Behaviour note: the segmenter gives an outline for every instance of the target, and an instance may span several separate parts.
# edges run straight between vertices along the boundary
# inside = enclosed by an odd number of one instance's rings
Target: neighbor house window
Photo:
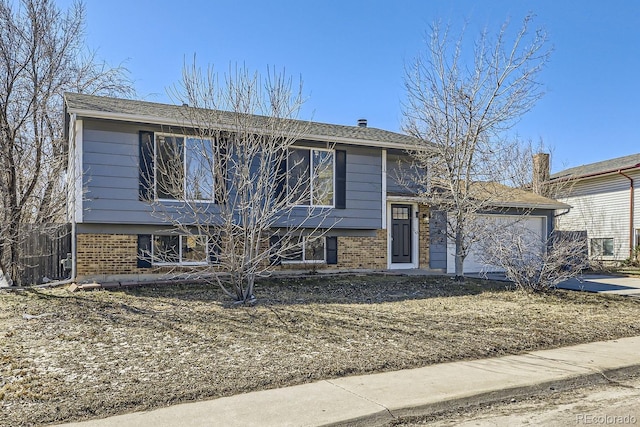
[[[292,202],[298,205],[315,206],[334,206],[334,181],[335,171],[334,150],[295,148],[289,151],[287,168],[288,170],[288,189]]]
[[[282,257],[283,262],[326,262],[325,237],[318,237],[306,236],[301,238],[300,242],[296,244],[292,247],[286,250]]]
[[[157,134],[155,144],[155,191],[156,199],[213,200],[214,194],[214,181],[213,176],[214,166],[212,141],[208,139],[173,135]]]
[[[590,238],[591,256],[614,256],[614,238]]]
[[[174,264],[195,265],[208,264],[209,254],[207,240],[206,236],[196,235],[154,235],[152,241],[152,258],[155,264]]]

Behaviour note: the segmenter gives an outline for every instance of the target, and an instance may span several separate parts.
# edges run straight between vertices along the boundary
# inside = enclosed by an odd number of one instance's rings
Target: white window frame
[[[599,237],[595,238],[590,238],[589,243],[589,252],[592,257],[607,257],[611,258],[615,256],[615,239],[612,237]],[[601,241],[601,245],[602,253],[598,254],[593,252],[593,246],[594,248],[593,241]],[[604,251],[605,246],[604,243],[605,240],[611,240],[611,250],[612,248],[611,254],[605,254]]]
[[[306,240],[314,236],[302,236],[299,243],[302,247],[302,260],[289,260],[281,257],[281,264],[321,264],[326,263],[327,255],[327,251],[326,236],[319,237],[315,237],[314,240],[318,239],[322,239],[323,243],[323,260],[306,260]]]
[[[159,234],[157,235],[151,235],[151,255],[152,265],[157,266],[203,266],[212,264],[210,257],[211,245],[207,236],[201,235],[192,235],[182,234],[178,235],[164,234]],[[190,262],[186,262],[182,261],[183,257],[182,250],[183,246],[182,239],[188,237],[202,237],[206,239],[205,252],[205,257],[206,261]],[[156,247],[155,241],[156,237],[178,237],[178,254],[179,262],[170,262],[158,261],[155,253]]]
[[[165,202],[174,202],[182,200],[190,202],[210,203],[215,200],[215,189],[216,187],[214,170],[216,166],[215,159],[211,179],[212,180],[211,199],[188,199],[186,194],[187,190],[188,177],[187,164],[187,157],[188,145],[187,143],[189,139],[208,140],[211,142],[212,148],[214,148],[215,141],[209,138],[172,133],[164,133],[160,132],[154,134],[154,149],[153,153],[154,159],[153,172],[154,182],[153,180],[154,188],[154,200]],[[157,189],[158,175],[157,171],[158,159],[158,137],[164,137],[183,138],[184,146],[182,162],[183,170],[183,190],[182,199],[160,198],[157,197]]]
[[[296,146],[289,149],[290,150],[305,150],[309,151],[309,204],[296,204],[296,206],[303,207],[310,207],[331,208],[335,208],[336,192],[336,158],[335,149],[318,148],[305,146]],[[313,151],[318,151],[331,152],[333,157],[332,164],[332,186],[333,188],[332,205],[319,205],[313,204],[313,183],[314,179],[312,174],[315,169],[313,163]],[[294,165],[289,165],[289,154],[286,159],[287,165],[287,196],[289,193],[289,179],[290,167]],[[326,253],[325,258],[326,260]]]

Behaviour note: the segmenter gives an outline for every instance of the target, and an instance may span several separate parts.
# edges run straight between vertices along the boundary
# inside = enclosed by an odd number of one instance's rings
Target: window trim
[[[184,134],[161,132],[155,132],[153,139],[153,200],[161,202],[178,202],[182,201],[200,203],[215,203],[216,198],[215,194],[216,184],[215,173],[212,172],[211,181],[212,179],[211,195],[211,199],[192,199],[188,198],[186,193],[187,189],[188,176],[187,165],[187,140],[192,139],[207,140],[211,142],[212,149],[215,149],[215,142],[213,139]],[[184,148],[182,158],[183,173],[182,194],[182,198],[159,198],[157,189],[158,179],[158,163],[157,159],[158,153],[158,137],[166,137],[183,138],[184,142]],[[215,158],[213,168],[217,167]]]
[[[292,150],[305,150],[309,151],[309,171],[310,169],[309,184],[310,189],[309,194],[309,204],[295,204],[296,207],[331,208],[335,208],[336,204],[336,150],[334,149],[310,147],[311,146],[295,146],[289,148],[288,150],[286,161],[287,187],[286,189],[288,197],[290,192],[289,183],[290,172],[289,157],[289,152]],[[311,173],[314,169],[313,162],[313,157],[312,153],[314,150],[328,152],[332,153],[332,185],[333,189],[332,196],[332,205],[320,205],[313,204],[313,177]]]
[[[592,257],[615,257],[615,241],[613,237],[599,237],[597,238],[590,238],[589,245],[589,250]],[[594,253],[594,241],[599,241],[601,250],[602,248],[602,253]],[[611,240],[611,254],[605,253],[605,241]]]
[[[307,239],[315,236],[302,236],[300,240],[300,244],[303,248],[302,253],[302,260],[290,260],[281,255],[281,264],[327,264],[327,243],[326,236],[315,237],[315,239],[323,239],[323,260],[306,260],[306,245]]]
[[[210,254],[211,250],[211,245],[209,237],[201,234],[197,235],[179,234],[180,235],[172,234],[151,234],[151,262],[152,266],[205,266],[214,264],[211,260]],[[178,254],[179,262],[169,262],[159,261],[155,254],[155,241],[156,237],[178,237]],[[182,255],[183,249],[183,239],[188,237],[202,237],[206,239],[205,254],[206,261],[192,261],[186,262],[182,261],[183,257]]]

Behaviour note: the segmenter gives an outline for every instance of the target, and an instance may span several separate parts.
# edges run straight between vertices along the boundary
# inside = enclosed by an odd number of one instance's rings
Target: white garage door
[[[529,216],[524,218],[507,215],[482,215],[478,216],[483,220],[489,220],[500,225],[508,230],[512,227],[514,228],[524,226],[528,230],[539,236],[541,243],[546,235],[546,217],[538,216]],[[472,247],[464,263],[464,273],[497,272],[503,269],[482,263],[476,250]],[[447,273],[455,273],[455,243],[452,239],[448,239],[447,246]],[[483,245],[478,243],[474,245],[476,248]],[[542,250],[542,244],[538,247]]]

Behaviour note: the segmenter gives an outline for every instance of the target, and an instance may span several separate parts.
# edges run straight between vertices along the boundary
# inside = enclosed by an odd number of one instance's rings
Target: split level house
[[[616,263],[635,256],[640,242],[640,199],[636,190],[640,185],[640,153],[566,169],[551,175],[551,182],[559,187],[560,194],[559,199],[571,205],[572,209],[564,215],[558,216],[557,227],[562,230],[586,232],[589,243],[588,248],[590,258],[602,261]]]
[[[182,106],[70,93],[65,96],[65,109],[69,146],[69,169],[74,181],[69,190],[68,213],[73,231],[72,277],[79,279],[116,280],[125,276],[134,280],[161,272],[159,266],[140,255],[169,239],[186,239],[171,232],[165,221],[154,214],[148,198],[141,197],[143,179],[165,179],[156,171],[148,171],[149,159],[159,155],[159,141],[164,138],[188,136],[193,131],[185,121]],[[454,272],[452,243],[445,237],[446,213],[424,204],[421,199],[397,182],[396,173],[415,141],[406,135],[369,127],[362,119],[353,126],[307,122],[306,133],[295,144],[296,153],[310,157],[325,156],[331,166],[324,169],[323,182],[328,183],[331,196],[320,203],[328,212],[326,219],[331,224],[312,259],[314,268],[363,269],[426,269],[444,272]],[[526,191],[513,189],[483,215],[522,216],[528,227],[537,231],[543,241],[554,228],[556,210],[565,209],[567,205]],[[465,272],[476,272],[487,268],[471,253],[465,264]],[[277,268],[308,268],[309,259],[301,249],[301,257]],[[189,262],[187,257],[179,254],[171,261],[178,267]],[[151,140],[151,152],[140,145]],[[181,246],[189,245],[187,241],[178,240]],[[316,173],[311,165],[310,174]]]

